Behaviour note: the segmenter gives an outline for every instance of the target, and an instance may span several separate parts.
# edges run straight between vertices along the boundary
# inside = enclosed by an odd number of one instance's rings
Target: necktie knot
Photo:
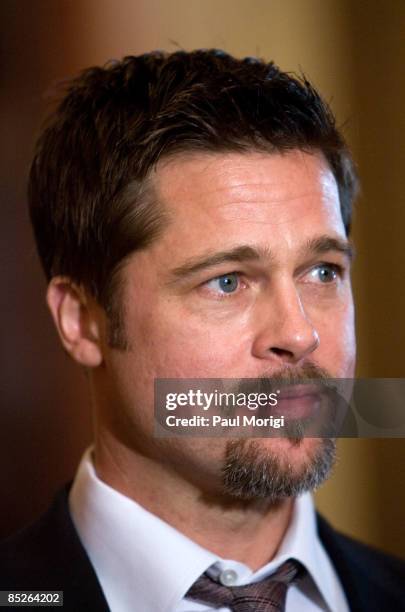
[[[230,608],[234,612],[283,612],[288,588],[291,584],[304,576],[306,571],[302,564],[293,559],[288,559],[273,574],[258,582],[242,586],[226,586],[217,582],[206,573],[199,577],[186,594],[186,598],[197,600],[211,605],[216,608],[223,606]]]

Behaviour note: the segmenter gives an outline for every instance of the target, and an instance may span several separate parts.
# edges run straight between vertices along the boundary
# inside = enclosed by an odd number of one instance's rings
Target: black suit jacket
[[[59,609],[63,612],[109,612],[108,606],[93,568],[80,541],[70,516],[68,506],[68,486],[57,497],[49,511],[35,524],[8,538],[0,544],[0,590],[64,590],[64,607]],[[370,548],[336,532],[323,518],[318,515],[318,528],[320,537],[336,569],[353,612],[405,612],[405,562]],[[157,612],[161,611],[138,610],[134,600],[134,612]]]

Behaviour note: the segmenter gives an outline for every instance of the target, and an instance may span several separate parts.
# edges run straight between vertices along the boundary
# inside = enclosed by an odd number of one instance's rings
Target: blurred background
[[[1,114],[2,126],[0,279],[1,295],[0,442],[1,483],[0,537],[35,518],[48,505],[55,491],[73,475],[81,453],[91,438],[91,418],[84,376],[63,353],[44,305],[45,284],[36,255],[26,209],[26,178],[34,142],[47,108],[45,92],[59,79],[72,76],[81,68],[157,48],[167,50],[220,47],[238,56],[256,55],[273,60],[286,71],[304,71],[331,104],[353,150],[362,181],[362,195],[357,205],[354,232],[357,253],[354,274],[359,352],[358,375],[366,377],[405,377],[405,204],[404,200],[405,80],[405,1],[397,0],[193,0],[2,0],[0,4],[1,22]],[[340,460],[332,479],[317,494],[319,508],[340,529],[388,551],[405,556],[405,440],[346,440],[340,442]]]

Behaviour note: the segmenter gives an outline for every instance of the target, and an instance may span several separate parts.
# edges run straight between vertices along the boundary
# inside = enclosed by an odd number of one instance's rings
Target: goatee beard
[[[253,500],[265,499],[275,504],[288,497],[296,497],[307,491],[312,491],[319,487],[329,476],[336,459],[336,440],[329,438],[317,438],[317,446],[312,452],[312,456],[308,458],[302,466],[295,466],[281,453],[270,448],[264,449],[258,439],[235,440],[227,442],[224,467],[222,473],[223,494],[232,498],[246,501]],[[289,441],[295,447],[307,442],[300,437]]]

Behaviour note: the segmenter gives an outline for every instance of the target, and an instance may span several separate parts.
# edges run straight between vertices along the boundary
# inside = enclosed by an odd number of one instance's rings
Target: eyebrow
[[[349,240],[333,237],[326,235],[321,235],[308,241],[302,250],[303,254],[321,254],[333,251],[338,252],[346,256],[351,261],[354,256],[354,249],[353,245]]]
[[[186,260],[182,265],[173,269],[170,273],[169,284],[175,283],[201,271],[224,263],[241,263],[255,261],[266,260],[270,262],[276,259],[269,248],[258,247],[254,247],[250,245],[242,245],[231,249],[203,255]],[[352,245],[348,240],[333,237],[326,235],[322,235],[309,240],[300,250],[302,256],[322,254],[332,251],[342,253],[351,261],[355,252]]]
[[[173,282],[197,273],[207,268],[230,262],[241,263],[251,261],[257,261],[264,258],[271,259],[271,254],[267,249],[257,248],[247,245],[242,245],[231,249],[213,253],[209,253],[195,258],[191,258],[185,261],[181,266],[177,267],[170,272],[171,280]]]

